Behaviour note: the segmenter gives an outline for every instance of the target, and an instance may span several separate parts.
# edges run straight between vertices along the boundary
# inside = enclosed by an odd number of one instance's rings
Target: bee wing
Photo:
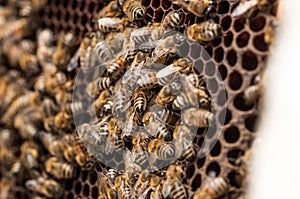
[[[105,175],[101,172],[98,173],[99,182],[98,180],[99,184],[98,186],[99,188],[99,196],[104,197],[102,198],[108,199],[107,195],[106,192],[107,194],[107,189],[109,188],[115,190],[116,190],[116,188]]]
[[[168,198],[169,195],[171,191],[172,187],[172,186],[168,180],[163,184],[162,193],[162,194],[164,198]]]
[[[71,59],[67,67],[67,71],[69,72],[74,70],[78,65],[78,60],[80,56],[81,52],[81,48],[79,47],[74,55]]]
[[[240,2],[240,4],[234,9],[232,13],[232,17],[237,17],[242,15],[246,12],[251,8],[256,5],[257,5],[259,0],[251,0],[247,1],[244,1]]]
[[[177,72],[182,68],[178,67],[174,67],[174,65],[172,64],[164,68],[157,72],[156,77],[157,78],[162,78],[170,75]]]

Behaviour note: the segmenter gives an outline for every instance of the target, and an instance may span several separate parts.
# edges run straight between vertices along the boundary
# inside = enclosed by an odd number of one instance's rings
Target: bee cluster
[[[225,198],[244,198],[246,194],[250,148],[255,136],[255,123],[258,117],[259,101],[263,88],[260,78],[273,40],[276,24],[277,1],[213,0],[170,1],[149,0],[120,0],[107,2],[70,0],[66,1],[55,1],[7,0],[0,3],[0,40],[2,44],[0,62],[0,109],[1,115],[0,138],[0,198],[158,198],[187,198],[202,199]],[[42,15],[41,23],[34,19]]]

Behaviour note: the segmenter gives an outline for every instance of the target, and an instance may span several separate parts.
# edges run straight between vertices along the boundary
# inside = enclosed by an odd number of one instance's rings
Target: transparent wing
[[[79,47],[74,55],[70,61],[67,67],[67,71],[69,72],[74,70],[78,65],[78,60],[80,56],[81,52],[81,48]]]
[[[164,68],[157,72],[156,77],[157,78],[162,78],[168,76],[177,72],[181,69],[180,67],[176,67],[172,64]]]
[[[240,4],[234,9],[232,13],[232,17],[237,17],[242,15],[249,10],[249,9],[258,4],[258,0],[250,0],[248,1],[244,1],[240,2]]]

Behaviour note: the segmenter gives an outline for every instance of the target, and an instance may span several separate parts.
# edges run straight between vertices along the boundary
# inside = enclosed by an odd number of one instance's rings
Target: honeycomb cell
[[[221,170],[220,165],[216,162],[212,161],[214,162],[210,162],[206,169],[206,173],[209,177],[211,174],[215,174],[213,175],[218,176],[220,174]]]
[[[249,115],[245,120],[245,126],[249,131],[254,132],[255,132],[256,129],[257,115],[251,114],[253,115]]]
[[[196,191],[201,185],[201,175],[199,174],[197,174],[194,178],[191,185],[193,191]]]
[[[198,59],[199,58],[201,53],[201,49],[199,45],[197,44],[192,44],[190,48],[189,49],[190,53],[191,51],[191,57],[194,59]]]
[[[220,107],[224,106],[227,100],[227,95],[225,90],[221,90],[218,95],[217,98],[217,103]]]
[[[90,193],[90,188],[88,184],[85,184],[83,188],[83,195],[84,197],[88,197]]]
[[[215,64],[211,61],[207,63],[205,67],[205,74],[210,77],[214,75],[216,70],[216,68]]]
[[[97,175],[94,171],[92,172],[91,172],[89,176],[89,180],[90,184],[95,184],[97,180]]]
[[[249,41],[250,35],[249,33],[245,31],[245,32],[240,33],[236,39],[237,46],[241,48],[242,48],[248,45]]]
[[[230,47],[233,41],[233,37],[234,37],[233,33],[230,31],[228,31],[225,36],[224,39],[224,43],[225,47]]]
[[[221,153],[221,145],[219,141],[216,142],[216,144],[215,142],[213,147],[210,148],[212,148],[210,152],[210,155],[213,157],[219,156]]]
[[[252,31],[257,32],[261,31],[265,26],[266,24],[266,18],[263,16],[258,16],[256,17],[251,20],[250,21],[250,27]]]
[[[240,136],[240,133],[238,128],[234,126],[229,126],[231,127],[226,128],[224,132],[224,137],[226,142],[229,143],[233,143],[237,142]]]
[[[98,198],[98,187],[93,187],[91,191],[91,194],[92,198]]]
[[[221,14],[227,14],[229,12],[230,6],[229,2],[227,1],[221,1],[218,6],[218,13]]]
[[[229,85],[232,90],[239,90],[241,88],[243,81],[243,79],[241,75],[238,71],[233,71],[229,76]]]
[[[80,181],[78,181],[75,186],[74,189],[76,194],[79,195],[81,191],[82,187],[82,185]]]
[[[218,69],[220,75],[223,81],[224,80],[225,80],[227,76],[228,71],[227,70],[226,66],[222,64],[222,65],[219,66]]]
[[[207,86],[210,93],[214,94],[217,93],[218,89],[218,83],[216,79],[214,78],[210,79],[209,78]]]
[[[232,21],[231,17],[229,16],[224,16],[226,17],[222,18],[221,23],[222,28],[224,32],[230,29],[230,28]]]
[[[239,188],[241,187],[243,182],[243,178],[241,174],[235,171],[233,171],[229,173],[228,176],[229,181],[230,185],[235,186],[233,187]]]
[[[70,193],[67,195],[67,199],[73,199],[74,197],[75,196],[71,193]]]
[[[233,27],[236,33],[237,32],[238,33],[239,32],[245,28],[244,23],[245,23],[245,19],[241,18],[236,18],[238,19],[235,19],[233,26]]]
[[[222,62],[224,55],[224,51],[222,47],[218,47],[214,52],[214,57],[215,61],[219,63]]]
[[[265,39],[264,34],[262,34],[255,36],[253,39],[253,43],[255,48],[260,51],[264,52],[268,51],[269,47],[269,46],[265,41]]]
[[[205,163],[205,159],[206,161],[205,157],[206,156],[203,157],[198,159],[197,162],[197,168],[199,169],[203,167]]]
[[[232,114],[230,110],[228,109],[224,109],[221,111],[219,111],[218,119],[220,124],[226,125],[230,122],[232,118]]]
[[[156,9],[160,7],[160,1],[151,1],[151,7],[154,9]]]
[[[204,64],[202,60],[200,59],[196,61],[194,65],[194,72],[197,74],[201,74],[203,72]]]
[[[186,175],[188,179],[190,179],[194,176],[195,170],[195,165],[194,164],[190,164],[187,168],[186,171]]]
[[[82,182],[85,182],[88,178],[88,172],[86,171],[82,171],[81,174],[81,178]]]
[[[229,50],[226,57],[227,61],[230,66],[235,66],[235,65],[237,62],[237,55],[236,51],[232,49],[233,50]]]
[[[256,54],[251,51],[246,51],[242,56],[242,67],[247,70],[252,71],[250,70],[255,70],[257,68],[258,64],[258,60]]]
[[[231,149],[228,153],[227,155],[228,161],[231,165],[235,166],[239,166],[240,162],[241,161],[238,161],[239,158],[244,155],[244,151],[243,151],[240,149]]]

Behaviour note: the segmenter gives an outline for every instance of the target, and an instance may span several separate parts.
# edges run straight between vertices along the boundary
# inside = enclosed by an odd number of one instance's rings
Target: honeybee
[[[200,88],[201,89],[195,89],[191,91],[191,90],[181,92],[175,99],[173,102],[172,108],[175,110],[183,110],[187,108],[192,108],[190,107],[198,108],[200,104],[201,109],[202,108],[209,107],[209,98],[205,91],[204,90]]]
[[[119,83],[120,86],[116,85],[115,88],[115,94],[113,98],[113,105],[112,109],[113,115],[117,118],[119,118],[125,115],[127,111],[131,104],[131,96],[132,94],[126,90],[126,88],[123,84]]]
[[[243,96],[246,101],[246,103],[252,103],[258,100],[262,95],[264,89],[262,84],[263,83],[259,82],[257,84],[249,86],[244,92],[244,95]]]
[[[118,32],[119,31],[123,31],[127,22],[127,19],[125,18],[112,18],[106,17],[108,18],[102,18],[98,19],[98,28],[100,32],[107,33],[114,31]]]
[[[171,143],[169,143],[165,141],[162,139],[154,139],[150,141],[148,147],[148,152],[153,154],[151,154],[154,158],[162,160],[171,160],[175,155],[175,146]]]
[[[27,141],[23,143],[21,147],[21,157],[22,161],[26,168],[30,170],[31,169],[36,168],[38,167],[38,163],[39,151],[38,145],[37,145],[33,142]]]
[[[123,5],[123,10],[124,12],[127,16],[130,21],[139,20],[144,18],[145,14],[145,9],[142,5],[140,0],[137,1],[133,0],[126,0]]]
[[[60,179],[70,179],[76,176],[76,170],[74,166],[70,164],[60,161],[55,157],[50,157],[45,163],[45,168],[47,172],[55,177],[55,178]]]
[[[124,140],[121,137],[121,131],[120,124],[119,120],[115,118],[111,118],[111,119],[109,122],[109,132],[106,143],[105,147],[107,155],[108,154],[113,152],[113,150],[117,152],[122,150],[125,146]]]
[[[25,52],[24,51],[20,57],[19,61],[19,65],[22,71],[24,71],[28,76],[32,76],[38,73],[40,70],[38,65],[38,61],[36,56]]]
[[[84,114],[86,110],[85,111],[85,106],[86,106],[84,102],[80,101],[72,101],[74,102],[66,103],[64,108],[63,109],[67,114],[71,114],[76,115]]]
[[[189,11],[190,12],[199,17],[204,17],[202,16],[208,17],[206,16],[213,17],[214,17],[216,13],[216,9],[215,7],[217,2],[215,1],[217,0],[189,0],[187,1],[183,0],[179,0],[177,1],[173,1],[173,3],[177,4],[183,7]]]
[[[96,44],[95,48],[98,56],[100,60],[104,63],[112,59],[113,59],[114,55],[114,52],[111,46],[112,45],[110,45],[105,41],[100,41]]]
[[[255,10],[256,9],[264,10],[270,3],[268,0],[240,0],[238,6],[234,9],[232,13],[231,12],[232,17],[238,17],[243,15],[246,14],[247,18],[250,18]]]
[[[100,92],[110,87],[112,83],[112,82],[111,78],[107,77],[98,77],[97,79],[92,82],[89,83],[86,89],[87,94],[91,97],[95,97],[95,96],[99,95]]]
[[[211,178],[207,180],[203,187],[198,189],[195,194],[193,198],[194,199],[215,199],[225,194],[229,187],[228,183],[226,181],[223,177],[212,177],[214,178],[209,177]]]
[[[139,176],[139,177],[133,188],[133,198],[136,199],[141,197],[142,196],[146,196],[150,190],[150,181],[152,176],[148,169],[144,169],[146,170],[143,170]]]
[[[183,19],[183,14],[180,12],[176,11],[172,11],[168,13],[165,17],[162,23],[163,28],[164,27],[177,28],[182,21]]]
[[[193,144],[193,141],[196,135],[196,132],[193,132],[194,130],[196,131],[196,129],[191,129],[184,125],[180,125],[175,127],[173,135],[175,140],[175,145],[178,146],[179,146],[178,149],[177,153],[180,154],[181,154],[182,158],[188,161],[191,161],[195,158],[197,153],[197,149],[196,145]]]
[[[170,197],[170,198],[187,199],[188,197],[188,196],[185,188],[181,181],[177,178],[173,176],[174,177],[168,178],[167,178],[163,185],[162,192],[163,197],[165,198]]]
[[[154,136],[156,138],[162,138],[166,140],[166,141],[170,141],[172,138],[171,134],[164,123],[159,120],[157,114],[154,112],[147,112],[143,117],[143,123],[145,127],[146,127],[149,134]]]
[[[80,136],[81,139],[89,143],[94,145],[98,145],[103,144],[105,140],[109,133],[109,123],[107,122],[104,122],[97,124],[97,126],[94,126],[94,128],[89,124],[87,123],[83,124],[78,128],[78,132]]]
[[[278,28],[279,24],[278,25],[278,20],[274,18],[274,19],[271,20],[268,25],[264,36],[264,41],[268,44],[272,45],[276,34],[276,32]]]
[[[211,21],[205,21],[203,22],[198,24],[194,24],[188,27],[186,33],[189,39],[194,40],[201,42],[206,41],[211,41],[222,35],[222,27],[218,24]]]
[[[180,45],[181,45],[184,40],[184,37],[180,35],[176,34],[178,35],[172,35],[167,37],[162,40],[161,44],[157,45],[154,49],[152,53],[152,56],[147,65],[151,65],[151,64],[156,62],[161,63],[165,63],[166,60],[168,55],[171,53],[176,53],[176,51]]]
[[[207,127],[211,126],[214,120],[214,114],[207,110],[201,109],[190,108],[185,111],[184,112],[182,116],[182,121],[186,124],[190,126],[193,126],[201,128]],[[195,118],[198,118],[196,121]]]
[[[49,117],[56,114],[58,111],[58,107],[52,99],[48,98],[47,98],[43,100],[42,104],[42,108],[44,113],[46,117]]]
[[[161,190],[164,182],[164,178],[156,175],[153,175],[151,178],[150,183],[150,187],[152,191],[150,195],[150,199],[160,199],[164,198],[162,196]]]
[[[56,181],[52,179],[47,179],[43,177],[38,177],[37,179],[27,180],[25,183],[25,187],[29,190],[34,191],[32,192],[38,193],[44,195],[49,198],[58,198],[62,197],[64,191],[63,190],[62,186]]]
[[[142,89],[138,89],[134,92],[133,97],[134,104],[133,102],[134,109],[137,113],[141,113],[145,111],[147,107],[147,100],[145,94]]]
[[[100,113],[100,116],[102,116],[102,112],[107,113],[110,111],[108,109],[103,111],[103,109],[106,104],[106,108],[109,108],[107,104],[109,103],[110,105],[111,97],[112,96],[110,90],[111,89],[105,89],[105,90],[100,93],[100,94],[90,107],[89,106],[88,112],[93,113],[91,112],[95,109],[96,114]],[[112,104],[113,106],[113,103]]]
[[[117,80],[119,79],[121,75],[125,72],[124,69],[125,69],[125,65],[124,61],[123,56],[120,56],[114,59],[106,65],[107,72],[108,76],[112,78],[112,79],[116,81]]]
[[[70,33],[67,33],[60,35],[58,42],[56,51],[53,54],[53,62],[59,69],[64,70],[70,60],[72,55],[76,48],[77,42],[75,35],[69,32]]]
[[[118,198],[128,199],[132,198],[132,188],[129,182],[128,175],[124,174],[120,174],[122,175],[118,175],[115,179],[115,185],[117,189],[118,193]]]
[[[116,0],[111,1],[108,5],[107,5],[103,8],[101,10],[98,14],[97,16],[98,18],[111,17],[117,17],[121,16],[122,12],[122,10],[119,6]]]
[[[184,74],[188,74],[191,70],[192,69],[192,65],[189,59],[185,58],[179,58],[171,64],[157,72],[156,77],[158,79],[158,83],[161,85],[164,85],[172,83],[177,77],[180,73]]]
[[[39,62],[44,68],[45,63],[50,63],[52,60],[52,55],[54,51],[54,49],[52,46],[53,40],[54,42],[54,37],[53,33],[50,29],[46,29],[38,33],[37,40],[38,48],[37,46],[37,51],[36,55]]]
[[[146,165],[148,162],[149,157],[147,152],[148,144],[150,140],[147,134],[143,132],[137,132],[135,136],[133,137],[132,142],[133,146],[132,148],[133,162],[137,164],[139,166],[146,166]]]
[[[161,106],[157,104],[151,106],[149,110],[149,111],[154,112],[156,112],[157,116],[157,119],[161,122],[165,124],[169,127],[172,128],[175,123],[177,122],[180,117],[181,116],[177,113],[173,111]]]
[[[17,37],[23,37],[29,34],[31,29],[29,28],[28,27],[29,23],[30,23],[28,19],[26,18],[21,18],[21,19],[10,21],[12,22],[8,22],[2,25],[1,26],[0,36],[0,40],[6,39],[8,37],[12,35],[14,35]]]
[[[35,105],[39,101],[39,97],[37,93],[29,92],[28,92],[23,95],[20,96],[11,103],[11,104],[4,115],[3,114],[2,120],[7,124],[12,124],[13,120],[13,117],[17,115],[20,111],[24,109],[28,106],[31,105]]]
[[[104,173],[99,172],[98,175],[99,182],[98,189],[99,194],[98,195],[98,199],[117,199],[118,197],[118,195],[116,187],[112,181],[110,180],[108,176],[103,174]]]
[[[162,106],[166,106],[167,104],[171,102],[175,99],[177,94],[178,94],[178,91],[182,90],[181,86],[180,84],[176,82],[172,82],[171,84],[168,84],[164,86],[163,87],[157,95],[155,99],[155,102],[160,105]]]
[[[40,139],[43,144],[43,145],[48,151],[51,155],[58,157],[63,157],[63,152],[65,147],[64,143],[63,143],[55,136],[50,133],[45,133],[47,132],[40,131],[38,134]]]
[[[73,120],[72,116],[63,111],[59,112],[59,113],[55,115],[54,120],[54,127],[57,129],[71,129],[71,127]]]

